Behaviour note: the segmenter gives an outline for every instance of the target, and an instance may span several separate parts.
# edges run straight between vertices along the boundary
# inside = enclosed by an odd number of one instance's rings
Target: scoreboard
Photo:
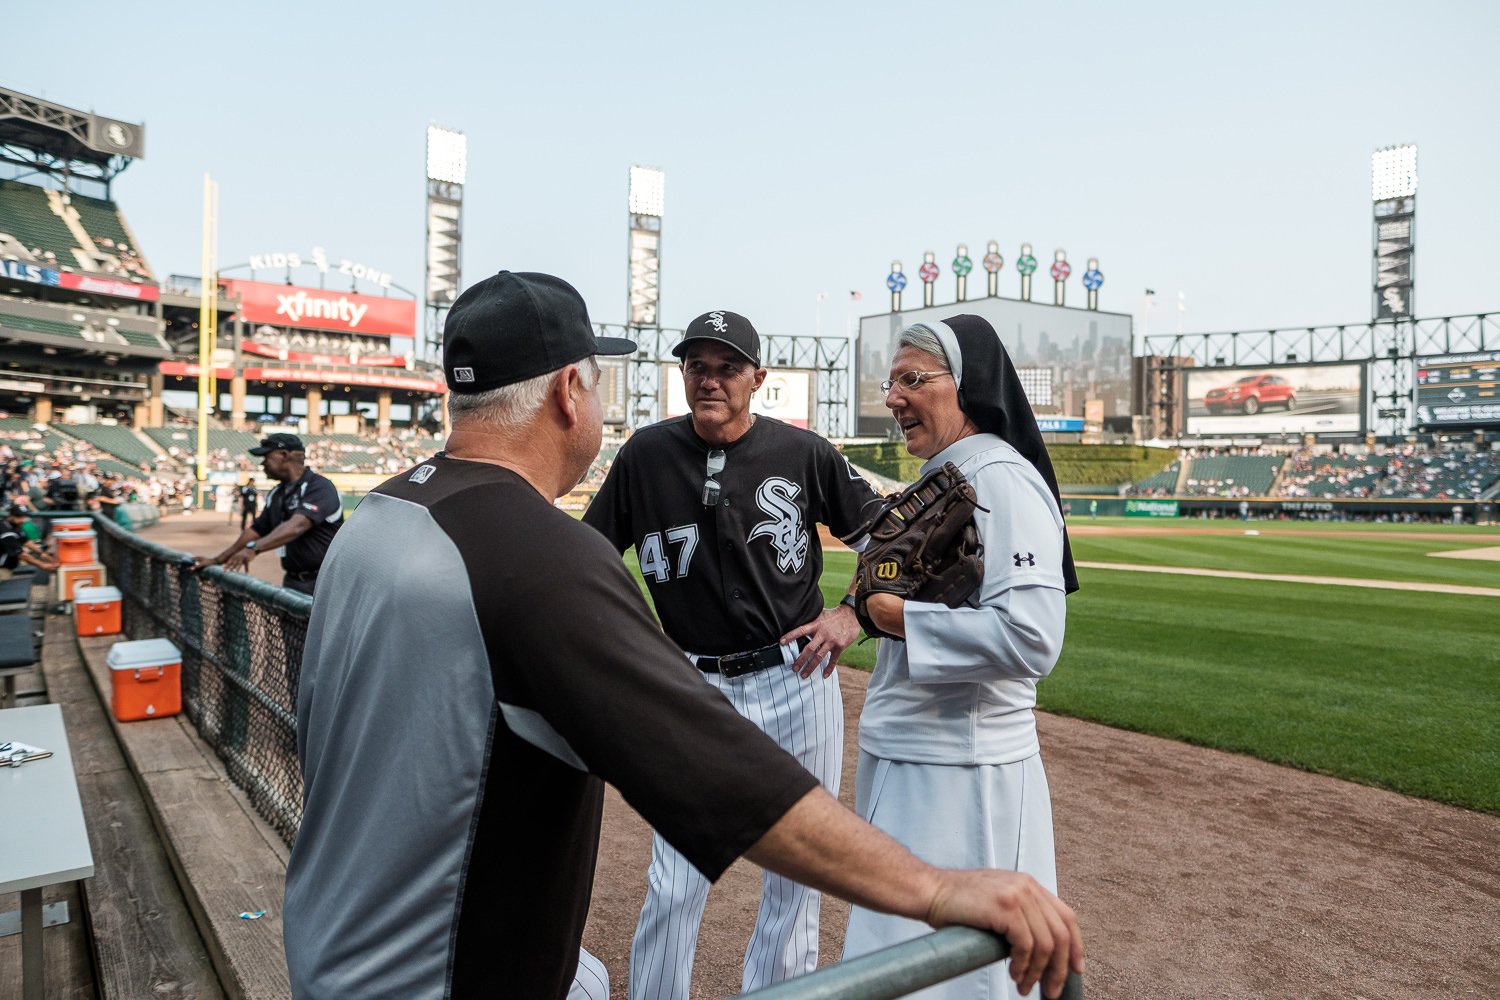
[[[1417,421],[1418,427],[1468,427],[1500,423],[1500,351],[1417,358],[1414,381]]]

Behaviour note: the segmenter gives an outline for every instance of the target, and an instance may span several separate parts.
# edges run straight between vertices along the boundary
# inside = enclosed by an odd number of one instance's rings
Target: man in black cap
[[[933,924],[972,923],[1006,934],[1018,950],[1017,978],[1060,992],[1068,965],[1081,966],[1083,946],[1070,910],[1027,877],[1001,872],[947,872],[925,865],[856,818],[710,688],[659,629],[631,576],[607,541],[553,505],[579,482],[597,455],[603,427],[596,355],[628,355],[631,341],[595,337],[583,301],[569,284],[547,274],[501,272],[469,289],[451,307],[443,334],[452,431],[446,450],[373,490],[331,548],[309,622],[297,707],[298,751],[304,778],[304,813],[289,863],[283,912],[292,994],[298,999],[510,996],[553,1000],[609,996],[604,966],[581,951],[602,814],[602,781],[609,781],[700,870],[715,878],[741,853],[810,885]],[[390,552],[395,538],[411,556],[393,573]]]
[[[197,557],[194,569],[218,564],[230,570],[244,570],[261,551],[282,547],[283,587],[312,596],[325,555],[342,523],[342,500],[333,482],[305,467],[305,445],[296,435],[276,432],[263,439],[258,447],[249,449],[249,453],[262,458],[264,474],[280,483],[268,495],[264,509],[229,547],[213,557]]]
[[[860,630],[851,605],[824,606],[819,522],[857,550],[866,540],[855,537],[877,495],[827,440],[809,431],[751,412],[751,397],[765,379],[759,334],[746,317],[721,309],[693,319],[676,348],[691,413],[640,430],[622,447],[584,519],[621,551],[633,546],[665,632],[723,696],[837,795],[843,758],[843,712],[835,664]],[[686,1000],[709,882],[658,832],[631,955],[631,1000]],[[762,903],[745,955],[741,988],[747,993],[814,970],[818,953],[819,894],[808,887],[769,871],[764,876]]]

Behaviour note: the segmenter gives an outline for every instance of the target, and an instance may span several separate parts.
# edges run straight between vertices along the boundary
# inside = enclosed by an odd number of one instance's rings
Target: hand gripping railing
[[[755,1000],[893,1000],[1009,957],[1009,943],[991,932],[969,927],[948,927],[936,932],[853,959],[741,996]],[[1082,978],[1070,970],[1062,995],[1063,1000],[1083,1000]]]

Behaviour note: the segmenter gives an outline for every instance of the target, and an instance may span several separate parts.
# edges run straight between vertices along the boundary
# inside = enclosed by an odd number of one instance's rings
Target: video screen
[[[906,308],[902,312],[863,317],[859,320],[857,434],[886,437],[896,428],[878,385],[888,377],[900,332],[911,324],[965,313],[983,316],[995,329],[1020,374],[1036,414],[1083,418],[1085,403],[1094,398],[1102,403],[1104,417],[1130,416],[1132,409],[1131,391],[1132,321],[1129,315],[995,297],[986,297],[925,308]]]
[[[1414,381],[1416,422],[1419,427],[1465,427],[1500,424],[1500,351],[1417,358]]]

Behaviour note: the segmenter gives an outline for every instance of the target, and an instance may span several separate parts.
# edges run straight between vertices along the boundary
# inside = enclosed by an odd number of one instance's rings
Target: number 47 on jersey
[[[648,577],[659,583],[667,582],[674,575],[672,562],[667,553],[667,546],[676,546],[675,576],[680,579],[689,575],[691,561],[699,541],[699,530],[696,523],[667,529],[663,532],[653,532],[645,536],[638,545],[638,560],[643,576]]]

